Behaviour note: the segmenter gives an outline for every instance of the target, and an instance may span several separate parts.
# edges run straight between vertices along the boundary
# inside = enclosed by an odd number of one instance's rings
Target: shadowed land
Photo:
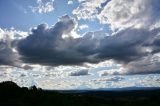
[[[0,83],[0,106],[49,106],[120,106],[160,106],[160,89],[158,88],[133,89],[127,90],[125,89],[109,91],[103,90],[86,90],[81,91],[77,90],[67,91],[49,91],[40,89],[35,87],[35,86],[29,88],[22,87],[22,88],[13,82],[9,81],[5,82]]]

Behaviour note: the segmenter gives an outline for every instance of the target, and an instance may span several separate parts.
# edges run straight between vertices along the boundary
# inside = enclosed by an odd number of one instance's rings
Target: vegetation
[[[23,87],[21,88],[14,83],[9,81],[5,82],[0,83],[0,106],[48,106],[120,106],[160,106],[160,91],[159,89],[149,90],[142,90],[122,91],[95,91],[77,92],[68,93],[64,92],[56,91],[45,91],[41,89],[38,89],[34,86],[28,89],[28,88]]]

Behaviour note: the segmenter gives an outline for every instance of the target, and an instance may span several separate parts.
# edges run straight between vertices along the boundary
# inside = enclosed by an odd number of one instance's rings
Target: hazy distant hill
[[[0,106],[49,106],[160,106],[160,89],[156,88],[155,90],[154,88],[150,89],[145,88],[144,90],[142,89],[122,90],[106,91],[102,90],[86,91],[44,91],[40,89],[38,89],[34,86],[28,89],[29,88],[20,88],[17,84],[13,82],[8,81],[6,82],[0,83]]]

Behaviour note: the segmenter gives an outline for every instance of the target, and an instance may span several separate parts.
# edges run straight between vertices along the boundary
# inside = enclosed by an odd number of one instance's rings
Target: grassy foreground
[[[30,89],[26,88],[21,88],[14,83],[9,81],[7,82],[0,83],[0,106],[160,106],[160,89],[141,90],[113,91],[96,91],[76,92],[71,92],[69,93],[57,91],[45,91],[41,89],[37,89],[36,87],[31,87]]]

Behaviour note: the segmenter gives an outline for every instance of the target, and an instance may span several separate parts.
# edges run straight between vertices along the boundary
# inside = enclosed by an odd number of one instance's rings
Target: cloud
[[[100,79],[100,81],[111,82],[109,81],[114,82],[119,82],[125,79],[124,77],[118,76],[113,76],[115,77],[103,78],[105,79]]]
[[[19,62],[20,62],[18,53],[17,52],[14,46],[14,39],[20,39],[26,36],[27,34],[26,32],[18,31],[17,31],[13,29],[10,30],[0,29],[0,65],[6,65],[19,67]]]
[[[18,61],[17,58],[16,52],[15,54],[10,46],[12,45],[8,44],[8,42],[2,41],[0,41],[0,65],[10,65],[15,66],[15,61]]]
[[[35,7],[30,6],[31,9],[33,13],[48,13],[53,11],[54,9],[53,5],[54,1],[55,0],[50,0],[49,2],[45,2],[42,0],[37,0],[37,5],[39,6]]]
[[[89,26],[85,24],[81,25],[79,27],[80,30],[87,29]]]
[[[112,69],[105,70],[98,72],[100,76],[104,76],[113,75],[119,75],[124,74],[123,69],[121,68],[117,69],[116,67],[116,69],[112,68]]]
[[[107,37],[111,40],[103,39],[107,42],[103,44],[107,47],[101,46],[100,45],[101,50],[102,50],[98,57],[103,54],[103,58],[106,59],[112,59],[118,62],[118,63],[122,63],[122,66],[125,67],[123,71],[123,72],[128,74],[145,73],[152,73],[159,72],[159,67],[158,69],[159,61],[159,42],[159,38],[160,16],[159,12],[158,12],[160,8],[158,4],[160,3],[159,0],[154,0],[150,1],[142,0],[137,1],[133,0],[106,0],[98,2],[98,5],[95,5],[97,0],[92,0],[94,1],[89,1],[83,2],[79,1],[80,5],[73,12],[78,18],[79,19],[98,19],[101,23],[110,25],[113,32],[117,30],[118,28],[118,32],[114,33],[112,33],[113,37]],[[89,16],[84,14],[89,13]],[[119,53],[118,51],[119,48]]]
[[[68,0],[68,5],[69,5],[73,4],[73,1],[72,0]]]
[[[49,65],[58,65],[73,64],[77,64],[77,63],[82,61],[83,60],[78,57],[82,55],[73,49],[75,48],[72,48],[73,43],[77,43],[71,38],[65,39],[62,38],[62,35],[66,35],[68,34],[74,29],[75,25],[74,21],[71,19],[66,15],[67,16],[62,16],[59,20],[53,27],[49,28],[46,24],[42,24],[37,27],[36,29],[32,29],[32,31],[30,35],[27,38],[20,41],[19,40],[18,48],[19,52],[22,56],[22,60],[23,60],[26,62],[37,63]],[[72,43],[72,44],[70,43],[71,41]],[[71,53],[72,55],[72,56],[70,55]]]
[[[66,15],[61,17],[57,23],[53,26],[49,28],[46,24],[42,24],[33,29],[32,30],[30,35],[24,39],[20,40],[17,47],[23,61],[29,63],[41,64],[48,65],[55,65],[53,66],[62,65],[80,65],[86,62],[92,63],[96,63],[100,61],[96,59],[96,52],[99,52],[95,50],[97,49],[97,48],[100,43],[100,39],[102,39],[102,37],[94,37],[95,32],[89,33],[87,33],[84,37],[74,38],[72,37],[71,33],[74,29],[76,25],[73,19],[72,19]],[[68,35],[68,37],[64,38],[63,39],[63,35]],[[94,47],[96,48],[91,48]]]
[[[70,72],[69,75],[70,76],[80,76],[89,75],[88,70],[86,69],[82,69],[82,70]]]
[[[83,0],[79,0],[77,1],[81,4],[75,9],[74,9],[72,13],[75,15],[76,15],[76,16],[78,20],[83,19],[93,19],[97,17],[96,15],[99,14],[99,13],[101,10],[103,6],[103,4],[104,4],[109,0],[85,0],[87,1]]]
[[[158,0],[150,0],[152,1],[144,0],[137,0],[139,1],[133,0],[93,0],[89,1],[79,1],[79,5],[80,4],[77,8],[73,10],[73,14],[79,19],[90,19],[88,20],[98,19],[101,23],[105,24],[109,24],[113,30],[118,29],[122,29],[130,27],[134,27],[137,28],[142,27],[140,28],[151,27],[149,28],[156,26],[160,21],[160,16],[158,13],[158,12],[160,9],[158,3],[159,5],[160,1]],[[159,23],[158,26],[160,25]]]
[[[144,57],[136,61],[133,61],[128,64],[125,66],[127,68],[124,70],[125,74],[142,74],[155,73],[159,73],[160,71],[159,72],[160,68],[159,69],[160,62],[160,58],[158,54],[158,56],[154,55],[151,55]]]
[[[141,27],[142,28],[151,27],[155,24],[160,21],[160,14],[158,14],[158,12],[160,9],[158,3],[159,5],[160,1],[158,0],[138,0],[139,1],[133,0],[111,0],[103,9],[99,15],[98,14],[98,18],[101,22],[102,23],[106,24],[110,24],[113,29],[120,28],[127,28],[132,26],[133,27],[137,28]]]
[[[23,61],[29,63],[41,64],[48,65],[79,65],[88,62],[94,63],[100,61],[95,58],[96,54],[96,48],[92,48],[92,46],[95,47],[99,45],[100,38],[96,37],[92,37],[92,34],[95,34],[93,33],[89,33],[83,37],[75,38],[71,36],[70,36],[76,25],[73,19],[72,19],[66,15],[61,17],[57,23],[53,26],[49,28],[46,24],[42,24],[33,29],[32,30],[30,35],[24,39],[20,40],[17,47]],[[68,37],[64,38],[63,39],[63,35],[68,35]]]

